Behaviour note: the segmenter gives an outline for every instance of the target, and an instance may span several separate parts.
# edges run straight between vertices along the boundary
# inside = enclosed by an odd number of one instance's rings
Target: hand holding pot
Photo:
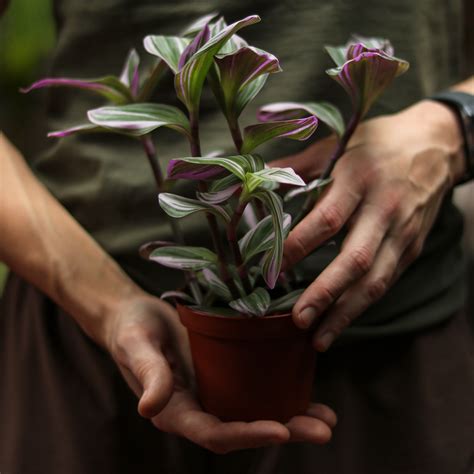
[[[462,138],[454,115],[446,106],[430,101],[423,101],[399,113],[366,121],[359,126],[349,143],[347,150],[335,167],[332,174],[334,180],[309,214],[291,232],[285,244],[284,267],[290,267],[345,227],[348,231],[340,253],[306,290],[292,310],[295,322],[299,327],[308,327],[319,320],[313,343],[318,351],[325,351],[342,331],[369,306],[379,299],[421,252],[426,237],[432,226],[444,196],[463,174],[465,165],[462,150]],[[307,180],[317,177],[323,169],[335,145],[334,136],[315,143],[299,155],[274,162],[275,166],[291,166]]]
[[[191,367],[187,337],[174,309],[169,305],[148,295],[141,296],[124,300],[111,329],[107,345],[128,383],[140,399],[138,409],[141,415],[150,418],[156,427],[164,431],[183,436],[196,443],[217,453],[224,453],[239,449],[252,448],[294,441],[303,441],[321,444],[329,441],[336,419],[334,412],[326,406],[314,404],[309,407],[305,416],[297,416],[284,425],[274,421],[236,422],[221,422],[218,418],[203,411],[193,393]]]

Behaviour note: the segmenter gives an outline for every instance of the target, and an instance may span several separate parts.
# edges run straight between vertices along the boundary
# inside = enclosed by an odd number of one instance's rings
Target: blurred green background
[[[0,128],[9,138],[26,156],[35,149],[35,144],[38,138],[34,134],[35,127],[28,127],[34,120],[38,96],[25,96],[19,93],[19,88],[29,84],[39,77],[46,66],[46,60],[48,53],[54,45],[55,35],[51,4],[51,0],[13,0],[0,21]],[[1,294],[8,269],[0,262],[0,294]]]

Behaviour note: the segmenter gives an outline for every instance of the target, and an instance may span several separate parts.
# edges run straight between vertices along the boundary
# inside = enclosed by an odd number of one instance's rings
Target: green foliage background
[[[32,96],[26,97],[18,92],[19,88],[28,84],[37,78],[45,66],[47,54],[55,43],[55,33],[52,12],[51,0],[12,0],[5,14],[0,20],[0,130],[4,131],[7,137],[24,153],[31,152],[35,145],[34,133],[29,132],[30,128],[26,126],[32,119],[37,102]],[[0,262],[0,294],[1,294],[8,269]]]

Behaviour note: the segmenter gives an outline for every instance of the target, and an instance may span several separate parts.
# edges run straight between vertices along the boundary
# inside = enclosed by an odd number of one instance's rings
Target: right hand
[[[296,416],[284,425],[274,421],[236,422],[222,422],[216,417],[203,411],[194,394],[192,379],[192,365],[185,328],[179,323],[177,312],[170,305],[149,295],[144,294],[138,297],[128,298],[119,305],[119,311],[114,315],[113,324],[109,330],[106,345],[129,385],[139,398],[138,410],[141,415],[150,419],[158,429],[185,437],[197,444],[216,453],[225,453],[240,449],[253,448],[295,441],[301,441],[322,444],[329,442],[336,421],[336,415],[329,407],[319,404],[311,404],[305,416]]]

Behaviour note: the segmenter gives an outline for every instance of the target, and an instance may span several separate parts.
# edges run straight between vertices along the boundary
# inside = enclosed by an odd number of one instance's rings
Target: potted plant
[[[310,401],[315,359],[308,332],[297,328],[292,322],[291,308],[303,290],[298,288],[293,271],[281,272],[284,240],[293,226],[305,216],[331,181],[331,170],[344,152],[352,134],[375,100],[396,76],[406,71],[408,63],[393,56],[393,49],[387,40],[355,37],[344,46],[326,48],[336,66],[326,72],[343,86],[352,99],[353,113],[346,126],[339,110],[328,102],[274,103],[260,109],[257,123],[241,128],[239,118],[245,107],[256,97],[270,75],[281,71],[278,59],[270,53],[251,46],[237,32],[261,20],[255,14],[229,25],[213,13],[198,20],[178,36],[147,36],[144,40],[144,49],[158,59],[142,81],[139,72],[139,56],[133,49],[128,56],[121,75],[90,79],[48,78],[35,83],[25,91],[47,86],[66,86],[82,88],[103,95],[112,104],[88,111],[88,123],[48,134],[56,138],[78,133],[109,132],[124,134],[139,140],[150,163],[158,190],[159,205],[167,214],[176,242],[157,241],[143,245],[140,251],[143,256],[161,265],[182,270],[185,277],[185,287],[160,296],[174,300],[181,320],[188,330],[200,400],[206,410],[225,420],[273,419],[284,422],[306,409]],[[269,168],[255,150],[265,141],[281,138],[305,140],[313,134],[319,122],[326,124],[338,136],[337,145],[324,173],[318,179],[307,183],[290,168]],[[226,119],[235,149],[233,153],[202,156],[199,134],[199,108],[201,93],[207,80]],[[179,133],[189,142],[191,156],[172,159],[163,178],[151,133],[161,127],[168,127]],[[178,220],[200,212],[208,220],[211,248],[186,245]],[[151,102],[150,98],[160,79],[167,72],[173,73],[176,95],[185,108]],[[197,196],[190,198],[169,192],[173,182],[180,179],[193,180]],[[301,199],[300,213],[294,217],[285,211],[285,201]]]

